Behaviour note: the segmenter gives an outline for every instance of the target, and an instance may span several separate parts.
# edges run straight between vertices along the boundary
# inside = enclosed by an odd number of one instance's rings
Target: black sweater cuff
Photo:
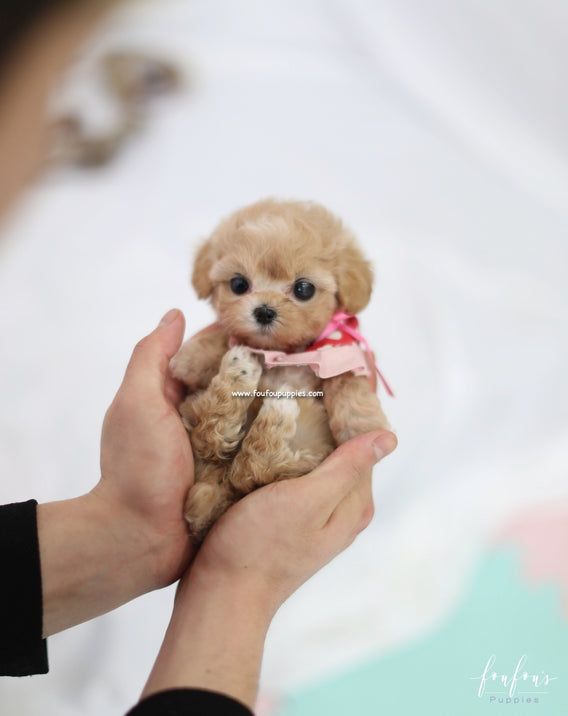
[[[143,700],[128,712],[127,716],[253,716],[252,712],[245,706],[239,702],[223,694],[199,689],[172,689],[154,694]]]
[[[37,525],[37,501],[31,500],[26,502],[0,506],[0,675],[19,676],[47,673],[48,666],[46,641],[42,637],[42,619],[43,615],[41,573]]]

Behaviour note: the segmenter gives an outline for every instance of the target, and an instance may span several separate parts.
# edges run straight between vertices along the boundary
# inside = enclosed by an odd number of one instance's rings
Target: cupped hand
[[[215,523],[179,585],[171,620],[159,653],[143,693],[145,698],[165,689],[194,688],[226,694],[253,708],[256,697],[264,643],[271,620],[282,603],[305,581],[350,544],[373,518],[371,479],[373,465],[396,448],[396,437],[387,430],[359,436],[342,445],[317,468],[305,476],[273,483],[259,489],[237,502]]]
[[[305,581],[350,544],[372,519],[374,512],[371,481],[373,465],[396,448],[396,436],[388,431],[378,431],[356,437],[339,447],[317,468],[303,477],[272,483],[250,494],[229,509],[213,527],[202,546],[188,575],[189,581],[196,580],[211,589],[224,584],[230,591],[239,584],[259,609],[265,608],[268,618]]]
[[[193,457],[189,440],[177,409],[183,389],[168,373],[169,361],[181,346],[185,325],[182,312],[173,308],[164,317],[156,329],[138,343],[133,352],[123,382],[106,414],[103,426],[101,446],[101,480],[92,492],[115,511],[119,520],[123,520],[131,538],[144,540],[157,587],[170,583],[181,575],[191,556],[191,547],[186,524],[183,518],[183,506],[187,492],[194,479]]]

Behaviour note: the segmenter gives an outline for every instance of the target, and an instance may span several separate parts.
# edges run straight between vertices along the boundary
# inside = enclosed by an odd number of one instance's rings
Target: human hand
[[[396,448],[396,437],[388,431],[378,431],[357,437],[343,444],[321,465],[308,475],[270,484],[255,491],[231,507],[213,526],[190,568],[180,583],[171,620],[159,654],[143,693],[145,698],[165,689],[191,687],[224,693],[254,708],[265,637],[275,611],[306,580],[351,543],[373,517],[371,485],[372,465]]]
[[[273,483],[251,493],[228,510],[213,527],[201,548],[191,569],[192,579],[214,583],[242,582],[270,615],[304,582],[335,556],[346,548],[369,523],[374,514],[371,479],[373,465],[396,448],[396,436],[388,431],[376,431],[355,438],[340,446],[317,468],[305,476]]]
[[[183,515],[183,505],[187,491],[193,481],[193,461],[189,439],[177,411],[182,389],[168,374],[168,362],[182,343],[184,320],[180,310],[169,311],[158,327],[135,347],[122,384],[105,417],[101,445],[101,480],[91,491],[79,497],[39,505],[37,513],[43,596],[43,635],[47,636],[104,613],[146,592],[166,585],[179,577],[191,557],[192,549]]]
[[[123,382],[106,414],[103,426],[101,446],[101,480],[92,492],[105,502],[129,528],[133,537],[143,539],[152,562],[149,566],[157,587],[166,585],[179,577],[187,563],[191,550],[186,523],[183,518],[183,503],[194,476],[191,446],[177,409],[182,396],[182,386],[169,375],[168,364],[181,345],[185,324],[183,313],[174,308],[164,316],[157,328],[137,344],[130,360]]]

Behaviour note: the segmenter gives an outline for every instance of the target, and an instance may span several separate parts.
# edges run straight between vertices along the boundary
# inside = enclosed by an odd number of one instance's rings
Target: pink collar
[[[370,376],[369,363],[374,366],[377,374],[389,395],[394,398],[393,391],[377,367],[368,342],[360,332],[357,317],[342,311],[336,311],[320,335],[304,352],[294,353],[250,348],[251,351],[263,356],[265,368],[292,366],[309,366],[319,378],[325,379],[337,376],[350,371],[359,376]],[[228,344],[235,345],[239,342],[232,336]]]

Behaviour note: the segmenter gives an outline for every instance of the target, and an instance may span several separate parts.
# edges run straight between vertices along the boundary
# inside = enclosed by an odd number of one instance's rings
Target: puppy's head
[[[252,347],[289,351],[303,348],[319,335],[338,307],[355,314],[368,304],[372,287],[372,271],[352,236],[339,220],[323,207],[315,203],[263,200],[236,212],[224,220],[199,249],[195,261],[192,280],[199,298],[211,298],[225,332]]]

